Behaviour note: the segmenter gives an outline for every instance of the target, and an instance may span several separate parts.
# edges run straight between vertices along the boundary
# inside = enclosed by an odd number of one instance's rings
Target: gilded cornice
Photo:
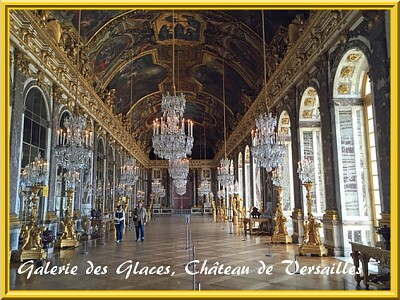
[[[43,27],[43,23],[38,16],[27,10],[11,10],[10,28],[11,43],[18,49],[17,66],[25,75],[32,76],[29,69],[29,64],[31,64],[40,72],[37,72],[40,78],[46,78],[50,80],[52,84],[58,86],[69,99],[75,98],[77,78],[79,81],[78,105],[82,107],[86,114],[95,120],[108,132],[115,138],[115,141],[119,143],[143,165],[148,166],[150,161],[147,155],[133,139],[109,108],[100,98],[91,86],[77,70],[73,63],[65,55],[55,41]]]
[[[226,150],[228,149],[227,156],[240,144],[243,139],[247,137],[255,126],[255,121],[261,112],[266,111],[265,88],[267,92],[268,106],[270,109],[278,104],[289,90],[295,87],[298,82],[304,82],[305,75],[314,67],[314,63],[320,54],[334,46],[339,41],[341,33],[349,28],[357,19],[361,17],[361,11],[352,10],[344,11],[320,10],[322,11],[313,11],[296,43],[291,46],[284,58],[267,82],[266,87],[262,90],[227,140]],[[217,164],[224,157],[224,151],[220,150],[214,158],[214,163]],[[306,86],[309,83],[305,82]]]

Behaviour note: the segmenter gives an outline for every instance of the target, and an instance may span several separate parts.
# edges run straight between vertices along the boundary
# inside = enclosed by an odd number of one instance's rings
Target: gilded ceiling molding
[[[304,78],[304,74],[308,73],[314,66],[315,59],[321,53],[334,46],[339,40],[341,33],[349,28],[355,21],[361,17],[361,11],[348,10],[346,11],[339,11],[320,10],[312,12],[307,22],[302,28],[302,32],[299,36],[297,42],[290,47],[282,61],[268,80],[266,88],[268,96],[271,97],[268,101],[269,108],[276,106],[289,89]],[[228,156],[250,132],[255,126],[255,120],[259,114],[265,110],[265,89],[262,90],[230,136],[227,141],[226,150]],[[221,148],[214,158],[214,163],[217,164],[223,158],[224,154]],[[303,83],[308,84],[308,81]]]
[[[150,160],[145,153],[133,139],[112,113],[109,108],[99,97],[88,82],[84,78],[84,76],[77,72],[73,58],[76,58],[76,43],[73,36],[77,34],[72,31],[63,31],[60,41],[61,45],[55,45],[55,40],[49,36],[49,35],[38,22],[42,20],[38,14],[32,11],[22,10],[14,10],[10,13],[12,26],[10,26],[11,42],[16,49],[20,49],[21,53],[16,52],[17,68],[22,72],[26,73],[30,76],[29,62],[33,65],[46,77],[51,79],[53,85],[56,84],[63,89],[65,95],[69,98],[75,98],[76,88],[76,82],[78,77],[80,90],[78,97],[78,103],[91,118],[95,120],[107,131],[114,136],[115,140],[119,143],[137,159],[143,166],[148,166]],[[41,49],[48,49],[44,53]]]

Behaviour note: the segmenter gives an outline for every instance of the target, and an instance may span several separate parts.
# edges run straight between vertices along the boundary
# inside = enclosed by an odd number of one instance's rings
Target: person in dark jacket
[[[144,226],[147,222],[147,213],[146,208],[143,207],[143,205],[142,201],[138,201],[138,206],[134,209],[133,216],[133,220],[135,225],[136,233],[136,241],[140,240],[144,241]]]

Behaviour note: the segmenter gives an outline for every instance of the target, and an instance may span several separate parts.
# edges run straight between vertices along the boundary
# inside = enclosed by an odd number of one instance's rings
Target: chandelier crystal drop
[[[65,129],[60,128],[57,132],[58,136],[58,143],[55,152],[57,164],[71,172],[80,172],[80,170],[88,168],[92,154],[92,133],[87,128],[87,119],[82,115],[72,115],[64,120]],[[72,180],[76,174],[69,178]]]

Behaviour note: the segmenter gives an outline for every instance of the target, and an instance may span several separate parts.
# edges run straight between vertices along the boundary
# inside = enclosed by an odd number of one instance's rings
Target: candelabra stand
[[[24,224],[21,230],[21,235],[23,239],[23,243],[21,248],[20,257],[20,261],[22,262],[25,260],[33,259],[38,260],[47,258],[47,254],[43,248],[42,250],[42,236],[44,228],[38,226],[36,217],[37,211],[37,203],[38,201],[37,194],[40,188],[37,184],[32,187],[32,197],[31,201],[32,205],[30,217],[30,221]]]
[[[76,247],[78,247],[79,243],[74,226],[75,225],[75,221],[73,219],[71,215],[71,209],[72,199],[74,191],[74,189],[70,188],[68,189],[67,190],[67,207],[66,209],[64,221],[60,221],[63,227],[63,232],[61,238],[56,245],[57,248]]]
[[[306,196],[307,202],[307,220],[305,220],[303,224],[304,232],[304,238],[302,243],[299,247],[299,254],[304,255],[308,254],[322,256],[328,254],[328,250],[321,242],[319,233],[319,229],[322,225],[315,219],[312,213],[311,192],[312,182],[305,182],[303,184],[307,192]]]
[[[276,189],[278,193],[277,205],[276,208],[274,220],[275,224],[272,239],[272,243],[291,243],[292,239],[289,235],[287,231],[287,227],[286,224],[287,220],[282,211],[282,195],[283,187],[281,186],[276,186]]]

